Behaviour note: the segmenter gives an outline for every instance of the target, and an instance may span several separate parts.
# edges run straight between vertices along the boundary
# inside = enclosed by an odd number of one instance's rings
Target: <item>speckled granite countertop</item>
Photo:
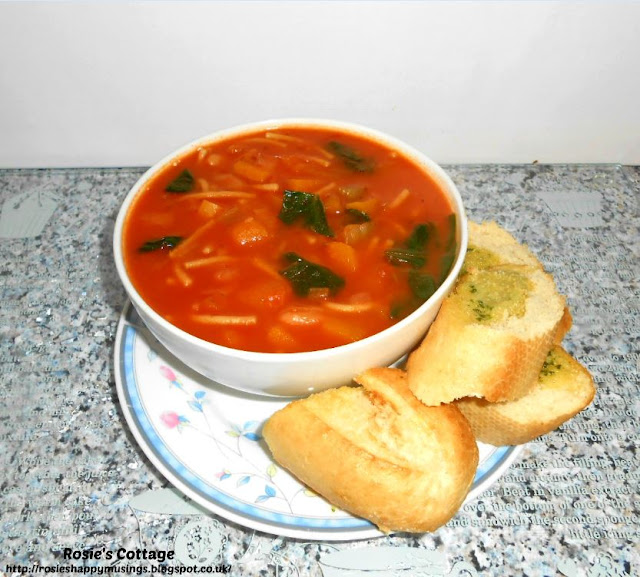
[[[143,169],[0,170],[0,288],[2,292],[0,360],[0,441],[2,465],[0,492],[0,563],[47,567],[148,568],[151,561],[132,558],[117,561],[113,553],[152,550],[175,552],[165,567],[185,567],[185,560],[235,575],[450,575],[611,576],[640,574],[640,470],[636,456],[640,427],[640,262],[640,167],[579,165],[473,166],[446,166],[461,192],[473,220],[495,219],[533,249],[557,280],[573,311],[574,325],[564,344],[591,371],[598,385],[597,399],[587,410],[559,430],[526,445],[518,460],[489,490],[463,508],[449,524],[431,535],[396,535],[358,542],[306,542],[259,533],[206,513],[179,498],[138,447],[123,418],[115,388],[114,352],[117,326],[126,301],[112,262],[111,235],[118,206]],[[398,559],[421,550],[431,561],[415,568],[364,571],[362,562],[393,546]],[[77,553],[102,551],[102,558],[63,560],[64,548]],[[139,505],[150,496],[175,503],[156,510]],[[188,553],[204,535],[210,544],[198,560]],[[1,566],[9,575],[19,569]],[[348,550],[357,550],[348,563]]]

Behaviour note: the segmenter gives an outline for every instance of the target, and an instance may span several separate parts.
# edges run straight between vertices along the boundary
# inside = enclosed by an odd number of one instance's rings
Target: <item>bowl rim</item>
[[[338,355],[355,353],[377,342],[391,338],[419,319],[436,302],[447,294],[460,273],[468,246],[468,230],[466,213],[461,196],[455,184],[441,166],[419,150],[399,139],[382,131],[355,123],[321,118],[292,117],[244,123],[212,132],[191,141],[167,154],[144,172],[128,192],[121,204],[116,218],[113,235],[113,255],[118,275],[132,304],[166,331],[186,342],[211,353],[234,357],[239,360],[268,363],[317,361]],[[176,159],[201,146],[260,130],[282,128],[286,127],[314,127],[351,132],[377,141],[387,146],[398,149],[424,169],[444,191],[456,216],[457,254],[452,267],[445,279],[430,297],[409,315],[383,330],[359,340],[334,347],[309,351],[289,353],[277,353],[250,351],[228,347],[196,337],[166,320],[147,303],[133,286],[126,269],[122,246],[122,235],[128,211],[134,200],[149,180]]]

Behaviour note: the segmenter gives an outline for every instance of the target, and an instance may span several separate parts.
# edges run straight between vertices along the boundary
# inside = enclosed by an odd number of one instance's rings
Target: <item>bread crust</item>
[[[564,313],[559,324],[558,325],[554,341],[555,344],[560,344],[571,328],[573,323],[573,317],[569,307],[565,305]]]
[[[270,418],[263,429],[263,435],[276,461],[333,504],[353,514],[370,520],[385,532],[398,531],[421,532],[432,531],[447,522],[456,512],[464,500],[472,483],[478,463],[478,448],[468,423],[456,406],[430,408],[417,401],[408,389],[405,372],[396,369],[370,369],[357,378],[363,387],[344,387],[320,393],[309,398],[293,402]],[[357,416],[357,412],[369,414],[366,430],[355,434],[344,421],[349,414]]]

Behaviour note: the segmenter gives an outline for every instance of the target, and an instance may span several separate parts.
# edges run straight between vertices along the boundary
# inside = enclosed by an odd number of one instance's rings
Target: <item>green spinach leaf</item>
[[[351,208],[347,208],[345,212],[349,224],[360,224],[371,221],[371,217],[365,212],[357,209]]]
[[[441,259],[441,282],[443,282],[449,273],[453,265],[455,258],[455,245],[447,250]]]
[[[350,147],[339,142],[335,141],[330,141],[327,146],[328,150],[341,158],[346,167],[355,172],[373,172],[375,168],[375,161],[370,158],[363,158],[360,154]]]
[[[418,308],[424,301],[412,296],[402,300],[398,300],[392,303],[389,312],[389,316],[391,319],[398,320],[406,317]]]
[[[391,304],[389,313],[389,317],[395,320],[400,319],[405,317],[416,308],[411,306],[411,302],[406,300],[404,301],[396,301]]]
[[[409,249],[420,251],[424,251],[429,240],[430,239],[435,228],[432,223],[423,224],[425,223],[416,225],[416,226],[405,243],[405,246]]]
[[[417,269],[422,267],[426,262],[426,255],[413,249],[398,247],[396,248],[392,248],[385,251],[385,255],[388,261],[393,265],[400,265],[407,264]]]
[[[295,293],[301,296],[307,296],[312,288],[328,288],[333,295],[345,284],[345,280],[326,267],[307,260],[292,252],[284,254],[284,259],[291,263],[288,267],[280,272],[291,284]]]
[[[419,299],[423,302],[430,298],[435,293],[437,286],[435,280],[431,275],[415,270],[410,270],[408,278],[409,285],[415,297]]]
[[[395,247],[385,251],[385,256],[390,263],[397,266],[407,264],[416,269],[420,268],[425,265],[427,260],[426,253],[426,247],[432,235],[434,228],[432,223],[423,223],[415,226],[413,230],[402,247]]]
[[[139,252],[149,252],[157,250],[166,249],[166,248],[171,249],[177,246],[184,238],[177,236],[166,236],[161,238],[153,240],[148,241],[139,247]]]
[[[300,219],[303,220],[305,226],[318,233],[332,238],[335,235],[329,226],[327,221],[323,203],[317,195],[300,191],[284,190],[283,201],[279,216],[284,223],[289,225]]]
[[[456,229],[456,217],[455,213],[451,213],[447,218],[448,230],[448,235],[445,243],[445,247],[448,251],[455,247]]]
[[[167,192],[176,193],[185,193],[189,192],[193,189],[195,184],[195,180],[191,172],[185,169],[172,181],[169,183],[165,189]]]

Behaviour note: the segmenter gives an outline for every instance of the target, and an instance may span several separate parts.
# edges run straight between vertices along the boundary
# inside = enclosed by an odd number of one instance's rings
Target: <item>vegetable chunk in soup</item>
[[[250,133],[195,149],[164,167],[137,196],[126,218],[123,243],[127,271],[137,291],[156,312],[181,329],[204,340],[237,349],[273,353],[311,351],[339,346],[371,336],[399,321],[431,296],[447,275],[454,261],[456,221],[450,204],[435,182],[414,161],[379,143],[351,133],[303,127]]]

